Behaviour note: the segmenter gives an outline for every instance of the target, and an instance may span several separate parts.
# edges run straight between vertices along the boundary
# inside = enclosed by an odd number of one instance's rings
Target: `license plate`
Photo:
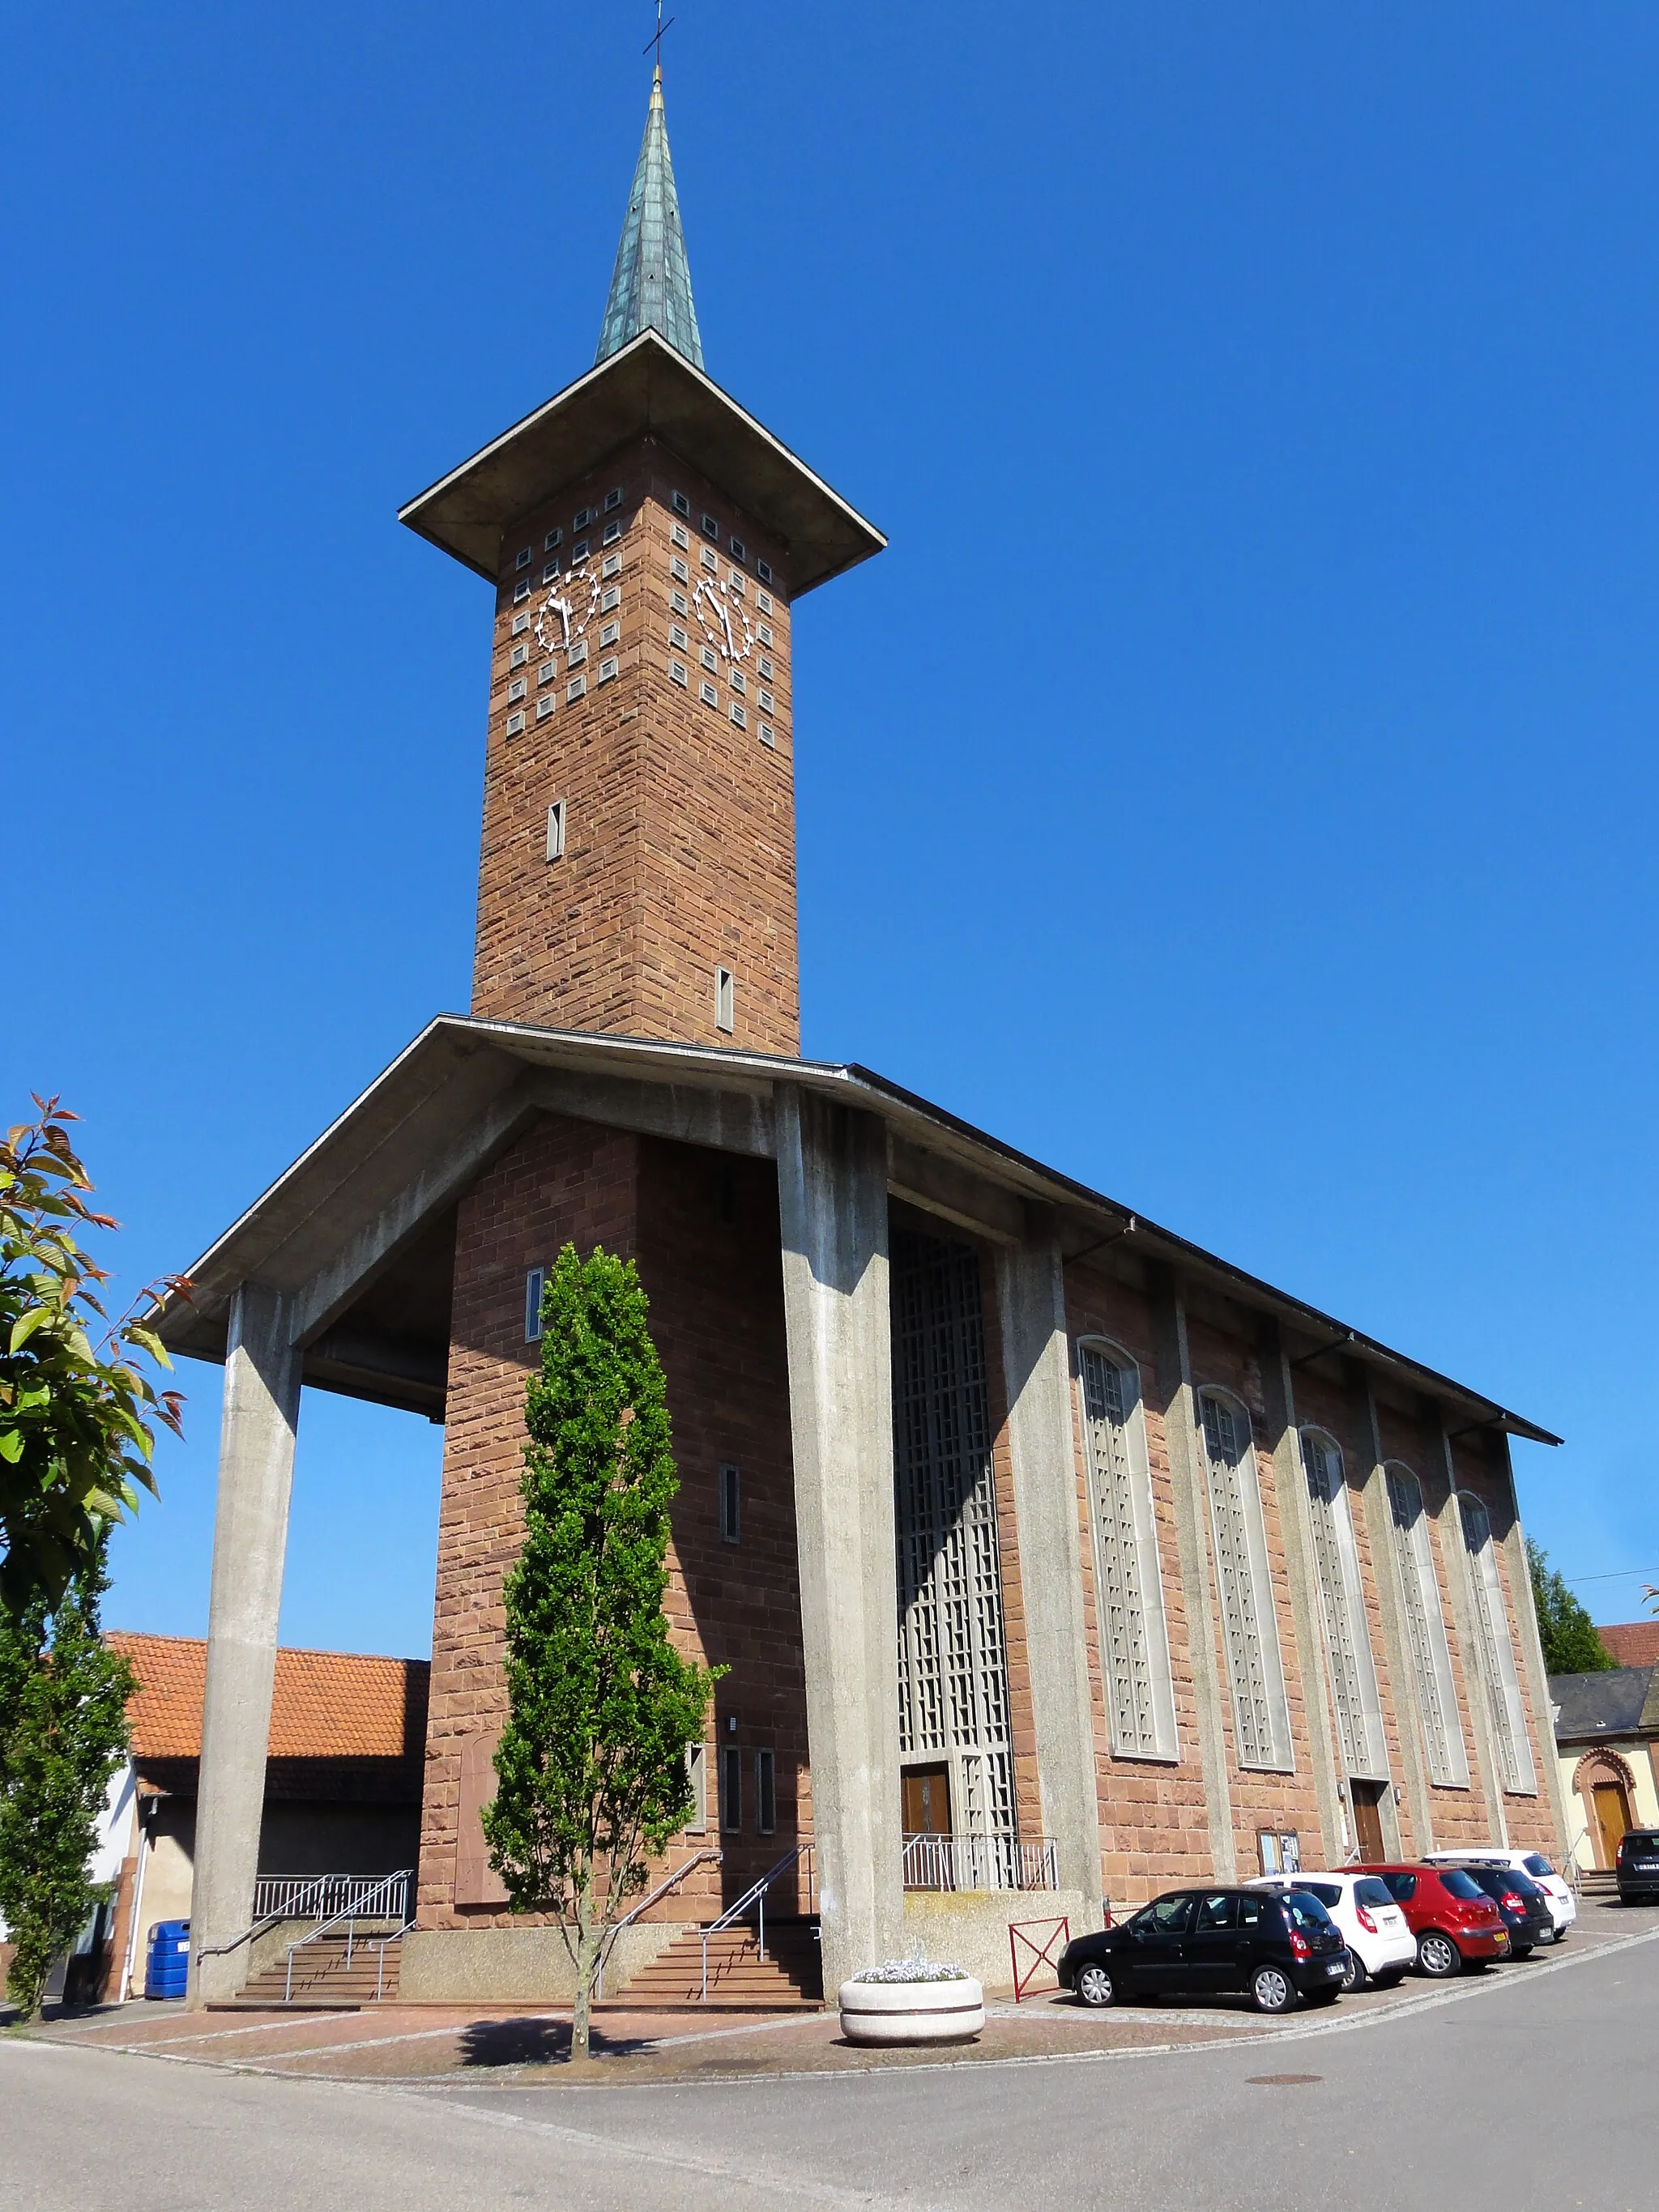
[[[1334,1962],[1328,1965],[1326,1970],[1328,1975],[1334,1976],[1341,1976],[1346,1970],[1342,1965]]]
[[[1498,1931],[1495,1938],[1498,1946],[1500,1949],[1508,1948],[1510,1939],[1507,1931]]]

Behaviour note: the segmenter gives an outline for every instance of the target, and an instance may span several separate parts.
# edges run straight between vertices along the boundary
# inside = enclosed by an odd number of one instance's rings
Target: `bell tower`
[[[477,1018],[799,1055],[791,657],[793,609],[804,594],[883,548],[885,539],[712,380],[704,369],[658,68],[593,368],[401,509],[399,519],[491,582],[495,593],[472,1012]]]

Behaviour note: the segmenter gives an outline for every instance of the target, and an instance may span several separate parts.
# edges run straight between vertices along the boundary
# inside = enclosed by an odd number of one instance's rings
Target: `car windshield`
[[[1340,1885],[1305,1881],[1300,1885],[1298,1893],[1311,1895],[1328,1909],[1336,1906],[1341,1902],[1343,1893]]]
[[[1555,1871],[1551,1862],[1542,1854],[1534,1852],[1528,1855],[1522,1863],[1527,1874],[1534,1877],[1554,1877]]]
[[[1376,1877],[1365,1877],[1356,1881],[1353,1893],[1355,1905],[1371,1907],[1392,1905],[1394,1899],[1385,1883]]]
[[[1659,1852],[1659,1832],[1632,1830],[1621,1840],[1620,1849],[1623,1853],[1643,1856]]]
[[[1452,1897],[1466,1901],[1478,1898],[1485,1893],[1480,1884],[1464,1869],[1440,1869],[1439,1878],[1444,1889]]]
[[[1325,1932],[1333,1925],[1322,1904],[1317,1897],[1304,1888],[1285,1893],[1280,1901],[1293,1927],[1300,1932]]]

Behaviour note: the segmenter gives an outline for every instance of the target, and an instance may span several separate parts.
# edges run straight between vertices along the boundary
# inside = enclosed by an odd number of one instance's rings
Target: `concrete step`
[[[708,1937],[708,1998],[702,1996],[703,1942],[701,1930],[682,1932],[661,1955],[635,1972],[607,2002],[607,2009],[717,2009],[732,2011],[817,2010],[821,2007],[818,1947],[809,1925],[787,1920],[767,1928],[767,1957],[762,1960],[755,1929],[744,1927],[712,1932]]]
[[[352,2008],[397,1997],[398,1984],[400,1942],[387,1943],[382,1978],[378,1939],[371,1948],[356,1942],[348,1964],[346,1940],[324,1937],[295,1953],[291,1983],[286,1957],[251,1976],[237,2000],[241,2008]]]

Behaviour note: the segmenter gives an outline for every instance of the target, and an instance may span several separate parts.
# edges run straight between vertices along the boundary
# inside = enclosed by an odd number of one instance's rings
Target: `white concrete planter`
[[[839,2000],[842,2032],[848,2041],[869,2045],[921,2044],[973,2039],[984,2029],[985,2019],[982,1984],[975,1978],[941,1981],[878,1984],[849,1980],[840,1985]]]

